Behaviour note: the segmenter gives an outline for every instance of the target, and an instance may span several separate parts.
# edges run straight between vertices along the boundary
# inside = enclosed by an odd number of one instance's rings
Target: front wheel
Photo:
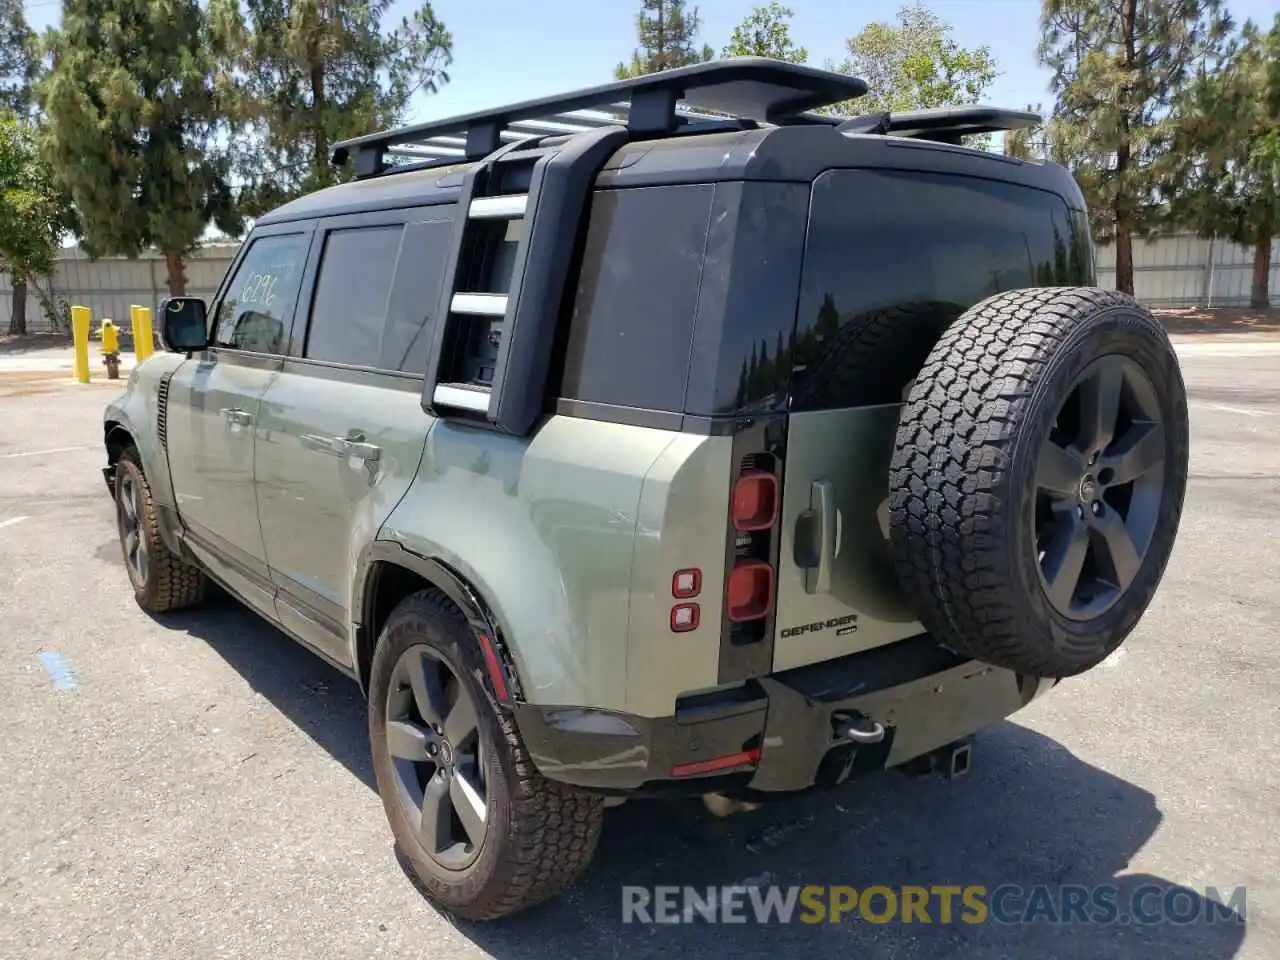
[[[169,550],[159,532],[150,487],[142,470],[136,451],[131,448],[123,453],[115,466],[115,499],[118,532],[124,561],[137,603],[148,613],[160,613],[178,610],[196,604],[205,597],[208,581],[200,569],[187,563]]]
[[[542,778],[534,767],[509,716],[502,712],[490,693],[475,636],[460,613],[440,593],[425,590],[406,599],[392,613],[378,641],[371,670],[368,713],[375,780],[397,845],[430,898],[466,920],[498,919],[550,898],[572,883],[587,869],[597,845],[603,818],[603,799]]]

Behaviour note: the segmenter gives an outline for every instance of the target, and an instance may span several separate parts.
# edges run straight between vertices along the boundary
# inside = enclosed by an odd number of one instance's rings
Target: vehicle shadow
[[[1198,891],[1150,874],[1124,872],[1161,824],[1162,816],[1150,792],[1081,760],[1053,740],[1010,720],[983,732],[975,743],[973,772],[958,781],[914,780],[893,772],[725,819],[710,816],[698,801],[635,801],[608,811],[599,851],[585,878],[557,899],[497,923],[452,922],[462,934],[499,960],[611,956],[630,960],[679,954],[770,958],[788,954],[900,958],[960,956],[996,960],[1012,957],[1222,960],[1236,956],[1245,938],[1244,916],[1229,907],[1234,890]],[[220,596],[166,625],[202,638],[271,703],[372,790],[363,700],[356,684],[231,600]],[[708,887],[785,888],[808,885],[903,888],[945,885],[986,887],[991,916],[975,925],[957,895],[950,922],[943,922],[936,897],[927,906],[927,920],[871,922],[850,911],[841,922],[801,923],[807,906],[798,904],[791,923],[757,922],[748,896],[739,897],[738,922],[709,923],[696,914],[683,923],[624,922],[624,887],[690,887],[705,899]],[[1064,886],[1109,890],[1120,917],[1108,922],[1013,921],[1028,915],[1037,885],[1044,885],[1060,913]],[[990,894],[1008,884],[1022,889],[996,909]],[[1154,922],[1123,922],[1134,903],[1143,911],[1138,920],[1164,913]]]

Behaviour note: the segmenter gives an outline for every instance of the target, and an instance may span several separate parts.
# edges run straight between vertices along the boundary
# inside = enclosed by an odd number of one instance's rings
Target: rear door
[[[284,626],[338,663],[349,666],[348,631],[353,571],[360,549],[370,541],[415,476],[432,420],[420,407],[426,360],[445,256],[452,238],[451,205],[332,218],[318,225],[304,288],[311,293],[300,309],[288,356],[262,397],[255,455],[257,499],[270,577],[278,588],[276,612]]]
[[[914,635],[923,630],[897,586],[888,539],[888,476],[902,399],[943,329],[967,307],[997,292],[1020,287],[1088,282],[1091,253],[1081,219],[1053,194],[1026,187],[959,175],[873,170],[837,170],[820,175],[813,188],[793,364],[782,512],[774,668],[779,670],[837,657]]]

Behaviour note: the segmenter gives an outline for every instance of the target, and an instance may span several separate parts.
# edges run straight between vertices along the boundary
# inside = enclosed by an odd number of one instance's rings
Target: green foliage
[[[794,44],[790,35],[790,21],[794,14],[792,9],[782,5],[776,0],[770,0],[768,6],[757,5],[752,11],[734,30],[729,43],[722,51],[722,57],[743,56],[767,57],[794,63],[805,63],[808,58],[807,50]]]
[[[382,25],[393,0],[344,5],[326,0],[246,0],[246,15],[224,11],[224,29],[237,60],[236,114],[242,135],[238,169],[245,183],[245,211],[252,215],[297,196],[350,177],[350,171],[333,167],[329,160],[332,143],[402,123],[411,97],[419,91],[434,92],[449,80],[447,68],[452,62],[452,36],[426,1],[389,32]]]
[[[11,113],[0,113],[0,272],[8,272],[14,282],[27,282],[50,273],[62,235],[74,227],[74,218],[69,203],[48,164],[41,157],[34,127]]]
[[[30,116],[34,105],[33,87],[40,70],[38,39],[27,23],[22,0],[0,0],[0,109],[9,111],[20,117]]]
[[[701,26],[701,19],[697,9],[687,10],[685,0],[641,0],[641,9],[636,18],[639,46],[629,63],[619,63],[615,69],[615,77],[619,80],[711,60],[715,51],[708,45],[697,46],[697,36]]]
[[[177,295],[185,290],[182,261],[211,221],[230,233],[239,232],[226,157],[217,140],[227,132],[221,91],[226,85],[227,64],[217,56],[220,47],[205,6],[197,0],[65,0],[61,26],[47,35],[54,66],[41,85],[48,126],[43,155],[65,183],[81,219],[83,246],[93,254],[135,256],[151,246],[163,252],[169,263],[169,289]]]
[[[828,112],[839,114],[899,111],[978,103],[997,75],[996,62],[986,45],[971,49],[960,47],[952,37],[952,28],[924,6],[918,3],[899,10],[897,24],[881,22],[869,24],[860,33],[846,41],[847,57],[833,69],[864,79],[869,85],[868,94],[854,101],[833,106]]]
[[[1280,230],[1280,14],[1266,35],[1249,21],[1227,52],[1221,70],[1199,70],[1178,101],[1174,115],[1173,147],[1164,186],[1166,194],[1177,199],[1171,208],[1175,221],[1207,236],[1225,236],[1240,244],[1251,245],[1261,234],[1270,237]]]
[[[1157,190],[1174,131],[1170,108],[1198,65],[1214,63],[1232,26],[1220,0],[1121,0],[1103,5],[1093,0],[1043,0],[1041,61],[1053,70],[1052,88],[1058,98],[1053,117],[1064,156],[1087,198],[1095,236],[1100,241],[1117,240],[1117,287],[1133,293],[1131,237],[1150,235],[1162,226],[1165,210]]]

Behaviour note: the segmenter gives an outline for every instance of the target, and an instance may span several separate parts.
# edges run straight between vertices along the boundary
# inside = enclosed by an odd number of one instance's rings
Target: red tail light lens
[[[774,574],[771,565],[758,561],[743,561],[734,566],[729,578],[726,601],[729,619],[735,623],[759,619],[767,615],[772,607],[774,595]]]
[[[732,497],[732,517],[734,528],[742,533],[769,528],[776,522],[779,505],[777,478],[771,473],[761,470],[749,470],[742,475],[734,486]]]
[[[701,571],[695,567],[676,571],[673,576],[672,583],[672,596],[678,599],[687,599],[695,597],[699,594],[701,587]]]
[[[681,603],[673,606],[670,613],[670,627],[673,632],[687,632],[698,628],[700,621],[700,609],[698,603]]]

